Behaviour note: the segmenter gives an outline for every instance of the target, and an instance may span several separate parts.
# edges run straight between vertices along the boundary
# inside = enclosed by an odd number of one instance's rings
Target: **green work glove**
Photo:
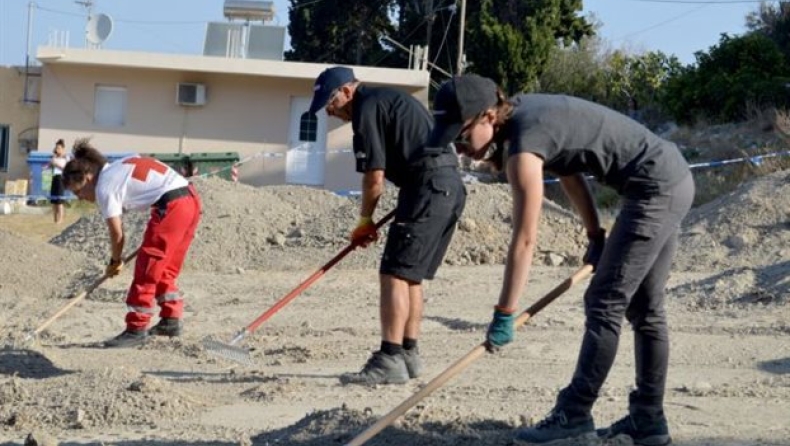
[[[495,307],[495,309],[491,323],[489,325],[486,338],[486,349],[490,352],[495,352],[501,347],[513,341],[513,328],[515,316],[512,312],[507,312]]]

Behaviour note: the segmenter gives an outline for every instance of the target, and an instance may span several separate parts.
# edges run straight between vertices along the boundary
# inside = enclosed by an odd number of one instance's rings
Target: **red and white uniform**
[[[189,186],[188,181],[173,169],[153,158],[134,156],[124,158],[115,162],[106,164],[99,177],[96,188],[96,201],[105,219],[119,216],[126,210],[138,210],[149,208],[164,194],[172,190]]]
[[[96,187],[96,200],[104,219],[119,217],[124,211],[151,208],[151,214],[136,261],[134,279],[127,295],[128,312],[126,316],[127,329],[136,331],[146,329],[154,313],[156,304],[160,306],[159,317],[181,318],[183,314],[183,299],[176,285],[176,281],[199,222],[201,211],[201,202],[197,193],[184,177],[168,166],[152,158],[135,156],[125,158],[105,165],[99,176]]]

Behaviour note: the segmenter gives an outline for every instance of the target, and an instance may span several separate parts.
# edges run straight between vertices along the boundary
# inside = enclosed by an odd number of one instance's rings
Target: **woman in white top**
[[[173,337],[181,335],[184,302],[176,281],[199,222],[201,211],[201,201],[193,186],[175,170],[153,158],[135,156],[127,157],[111,163],[86,140],[78,140],[74,146],[73,159],[64,167],[63,184],[81,199],[96,203],[108,225],[112,253],[105,273],[111,278],[120,274],[123,266],[122,260],[125,238],[121,217],[124,211],[150,209],[150,217],[136,261],[133,281],[127,295],[126,329],[116,337],[104,343],[104,347],[130,347],[143,344],[149,335]],[[159,323],[149,330],[147,328],[155,312],[155,305],[159,306]]]
[[[58,139],[53,150],[53,155],[47,166],[52,169],[52,177],[50,191],[50,202],[53,207],[53,217],[56,224],[62,223],[64,216],[64,200],[65,189],[62,180],[62,171],[69,159],[67,152],[66,154],[65,144],[63,139]]]

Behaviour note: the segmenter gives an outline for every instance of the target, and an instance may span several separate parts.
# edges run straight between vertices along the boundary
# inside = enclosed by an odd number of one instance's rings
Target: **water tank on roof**
[[[258,25],[250,25],[249,29],[247,45],[247,57],[251,59],[283,60],[285,33],[285,28],[281,27]]]
[[[223,9],[225,17],[231,20],[240,19],[250,21],[269,21],[273,20],[275,11],[273,1],[267,1],[233,0],[225,0]]]
[[[209,22],[207,28],[204,44],[204,50],[203,54],[209,56],[218,56],[236,58],[244,57],[245,45],[245,33],[244,24],[238,23],[216,22]]]

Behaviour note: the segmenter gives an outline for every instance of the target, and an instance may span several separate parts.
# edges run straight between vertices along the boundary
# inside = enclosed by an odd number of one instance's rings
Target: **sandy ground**
[[[293,233],[283,230],[283,241],[272,240],[259,252],[268,268],[233,268],[208,262],[210,251],[195,250],[195,262],[179,280],[187,299],[185,335],[178,339],[157,339],[138,349],[99,349],[98,344],[123,330],[124,296],[132,273],[113,279],[59,319],[32,344],[21,343],[24,332],[39,325],[65,303],[63,288],[78,289],[97,277],[99,267],[75,251],[0,232],[2,284],[0,288],[0,337],[6,345],[0,350],[0,444],[209,445],[342,445],[385,415],[481,342],[499,289],[503,267],[500,263],[444,265],[437,279],[427,285],[424,332],[419,344],[427,367],[425,375],[402,386],[359,387],[339,384],[340,373],[359,370],[379,341],[378,288],[375,248],[350,254],[348,266],[332,270],[242,342],[256,363],[248,367],[208,355],[200,341],[209,334],[225,341],[295,287],[335,253],[338,244],[288,248]],[[676,445],[790,445],[790,260],[785,249],[760,246],[775,237],[785,238],[787,208],[779,208],[770,228],[731,246],[724,244],[706,264],[693,241],[705,234],[704,245],[733,237],[715,232],[717,217],[692,216],[693,228],[684,233],[685,247],[696,247],[696,252],[680,251],[679,264],[671,278],[668,294],[672,349],[666,409]],[[583,326],[582,283],[554,302],[517,333],[515,342],[496,354],[486,354],[365,444],[374,445],[509,445],[516,427],[541,419],[550,409],[557,391],[568,382],[573,371]],[[618,358],[594,413],[597,425],[604,426],[624,415],[633,379],[633,343],[626,323]],[[525,308],[573,273],[574,267],[537,265],[522,303]],[[49,278],[47,270],[30,268],[55,259],[72,272]],[[761,264],[737,260],[762,248],[772,255]],[[288,220],[282,227],[308,228],[319,223],[305,219],[304,225]],[[471,202],[470,217],[491,201],[484,199]],[[473,230],[458,237],[462,242],[486,223],[478,216]],[[722,202],[717,205],[731,220],[739,214]],[[450,253],[460,260],[471,248],[465,246]],[[219,233],[203,231],[199,247]],[[287,267],[274,268],[279,255]],[[218,228],[222,224],[208,218],[208,226]],[[788,174],[773,179],[786,185]],[[491,246],[490,253],[501,252],[502,246]],[[739,207],[743,197],[730,201]]]

